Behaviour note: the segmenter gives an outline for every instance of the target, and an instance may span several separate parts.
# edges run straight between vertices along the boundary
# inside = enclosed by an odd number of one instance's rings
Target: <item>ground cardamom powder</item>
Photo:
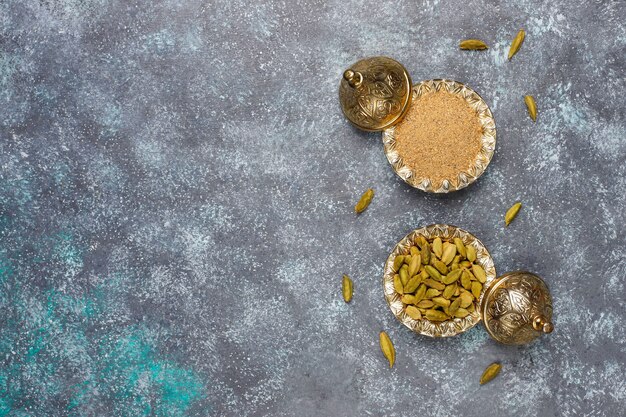
[[[412,170],[417,177],[431,179],[435,188],[441,187],[443,179],[447,179],[453,181],[455,185],[458,174],[469,169],[474,163],[482,147],[481,138],[483,131],[476,111],[461,97],[445,91],[438,91],[424,94],[413,102],[403,120],[395,127],[396,149],[404,164]]]

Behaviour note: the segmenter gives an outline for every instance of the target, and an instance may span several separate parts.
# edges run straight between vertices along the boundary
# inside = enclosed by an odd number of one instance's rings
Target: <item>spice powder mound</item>
[[[402,122],[395,127],[396,150],[405,165],[419,178],[430,178],[435,188],[441,187],[443,180],[447,179],[456,185],[458,173],[467,171],[474,163],[482,147],[481,137],[483,132],[477,113],[463,98],[445,91],[438,91],[425,94],[414,100]]]

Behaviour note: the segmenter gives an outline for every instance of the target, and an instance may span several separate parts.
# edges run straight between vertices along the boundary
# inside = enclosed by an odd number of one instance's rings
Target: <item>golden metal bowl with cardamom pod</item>
[[[455,226],[444,224],[434,224],[414,230],[398,242],[390,254],[384,266],[383,287],[385,298],[394,316],[413,332],[432,337],[448,337],[457,335],[474,327],[479,321],[484,320],[487,332],[496,340],[505,344],[523,344],[531,342],[543,334],[552,332],[552,300],[548,289],[543,280],[535,274],[523,271],[513,272],[497,277],[493,260],[484,244],[472,234]],[[440,321],[409,314],[408,310],[415,307],[406,304],[406,294],[400,294],[397,285],[398,266],[396,260],[398,256],[409,256],[411,246],[415,246],[422,238],[431,243],[436,237],[446,241],[457,240],[460,245],[476,254],[472,262],[484,271],[479,293],[475,293],[471,311],[460,316],[448,315],[447,319]],[[432,255],[428,264],[437,266],[438,258]],[[413,297],[408,299],[419,301]]]

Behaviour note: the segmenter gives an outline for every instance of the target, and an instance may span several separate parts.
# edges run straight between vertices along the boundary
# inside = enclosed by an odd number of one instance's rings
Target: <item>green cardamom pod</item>
[[[473,295],[476,299],[479,299],[482,289],[482,285],[479,282],[475,281],[473,283],[472,281],[471,291]]]
[[[484,270],[481,266],[477,264],[473,264],[472,266],[472,270],[473,274],[480,283],[485,283],[486,279],[486,274]]]
[[[423,298],[424,299],[426,292],[428,288],[425,284],[420,284],[420,285],[415,293],[416,304],[420,302]]]
[[[406,294],[401,297],[401,299],[402,303],[407,304],[415,304],[416,302],[415,296],[408,294]]]
[[[417,307],[422,308],[430,308],[434,306],[436,304],[430,300],[422,300],[416,304]]]
[[[449,299],[454,295],[458,288],[456,283],[448,285],[447,285],[442,294],[443,297],[447,299]]]
[[[403,284],[399,275],[395,273],[394,278],[394,287],[395,291],[401,295],[405,294],[404,293]]]
[[[459,47],[460,45],[460,49],[465,50],[484,50],[488,49],[488,47],[486,43],[480,40],[476,39],[468,39],[460,42]]]
[[[422,278],[420,275],[416,275],[410,279],[404,287],[404,292],[407,293],[411,293],[415,292],[418,287],[421,283],[422,282]]]
[[[451,301],[442,297],[435,297],[430,300],[436,305],[438,305],[442,307],[446,307],[446,308],[450,305]]]
[[[442,281],[442,277],[438,270],[430,265],[428,265],[424,266],[425,271],[426,270],[430,277],[438,281]]]
[[[508,55],[508,59],[510,60],[519,50],[524,40],[525,36],[525,32],[523,29],[518,32],[511,45]]]
[[[430,320],[431,321],[444,321],[448,319],[448,315],[447,315],[443,312],[436,310],[432,309],[428,309],[430,310],[426,310],[425,315],[426,319]]]
[[[348,276],[344,274],[343,276],[342,283],[342,289],[343,297],[346,303],[350,302],[353,296],[353,283],[349,276]]]
[[[442,274],[447,274],[448,270],[448,268],[446,265],[446,264],[439,260],[435,259],[431,259],[431,264]]]
[[[431,299],[440,295],[441,293],[442,292],[438,290],[433,288],[431,288],[427,290],[425,296],[426,299]]]
[[[459,279],[461,275],[462,271],[461,269],[457,269],[448,273],[446,277],[442,279],[442,283],[447,285],[451,284]]]
[[[413,256],[419,254],[419,251],[417,247],[413,246],[411,246],[409,250],[411,255]]]
[[[439,259],[441,259],[443,252],[442,240],[438,237],[436,237],[433,241],[432,246],[432,250]]]
[[[403,286],[407,284],[409,280],[407,269],[401,268],[399,273],[401,280]]]
[[[466,290],[470,290],[471,288],[471,278],[469,272],[465,269],[464,268],[461,278],[461,284]]]
[[[430,248],[428,244],[426,244],[422,246],[421,251],[421,260],[422,264],[427,265],[430,263],[430,256],[431,258]]]
[[[459,307],[456,311],[455,310],[454,316],[458,318],[464,318],[468,316],[470,314],[469,311],[464,308]]]
[[[527,107],[529,115],[534,122],[536,121],[537,115],[537,108],[536,103],[533,97],[534,96],[526,95],[524,98],[525,103]]]
[[[446,246],[444,244],[443,253],[441,259],[441,261],[445,263],[446,265],[450,264],[453,260],[456,254],[457,249],[455,245],[450,244]]]
[[[474,298],[472,294],[468,292],[463,292],[465,293],[461,293],[458,299],[462,300],[461,301],[460,303],[460,307],[465,308],[466,308],[473,303]]]
[[[372,200],[374,196],[374,192],[373,189],[368,189],[361,197],[357,204],[355,206],[355,211],[357,214],[362,212],[368,207]]]
[[[461,303],[461,299],[460,298],[456,298],[450,305],[448,308],[448,312],[450,315],[454,315],[459,308]]]
[[[418,271],[420,266],[421,266],[421,257],[418,253],[417,255],[413,255],[410,262],[408,271],[408,275],[411,276],[415,275]]]
[[[393,270],[397,272],[400,269],[404,262],[404,255],[399,255],[395,257],[393,265]]]
[[[413,306],[407,306],[405,312],[409,317],[415,320],[420,320],[423,318],[422,317],[421,313],[417,307]]]
[[[493,363],[487,367],[483,373],[480,379],[480,385],[486,384],[492,380],[500,373],[501,369],[501,365],[498,363]]]
[[[512,206],[508,209],[505,215],[505,226],[509,227],[508,226],[516,217],[522,206],[522,202],[517,202]]]
[[[394,366],[395,360],[395,350],[393,345],[389,337],[386,332],[382,331],[379,336],[381,349],[385,357],[389,362],[390,368]]]
[[[467,260],[471,263],[472,263],[476,260],[477,256],[476,250],[473,246],[469,245],[467,245],[466,248],[467,256]]]
[[[455,239],[454,237],[454,242],[457,249],[457,251],[462,258],[466,258],[466,250],[465,246],[463,242],[460,238],[456,237]]]
[[[445,289],[445,285],[430,278],[426,279],[424,279],[423,282],[425,285],[431,288],[434,288],[441,291]]]

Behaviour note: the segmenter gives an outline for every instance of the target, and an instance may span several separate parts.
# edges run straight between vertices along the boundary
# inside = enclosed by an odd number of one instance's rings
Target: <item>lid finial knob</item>
[[[361,73],[349,69],[344,72],[343,77],[348,83],[351,87],[355,88],[359,87],[362,83],[363,81],[363,77]]]
[[[543,316],[538,316],[534,318],[533,323],[533,328],[538,331],[541,331],[545,333],[551,333],[554,329],[554,327],[552,323]]]

